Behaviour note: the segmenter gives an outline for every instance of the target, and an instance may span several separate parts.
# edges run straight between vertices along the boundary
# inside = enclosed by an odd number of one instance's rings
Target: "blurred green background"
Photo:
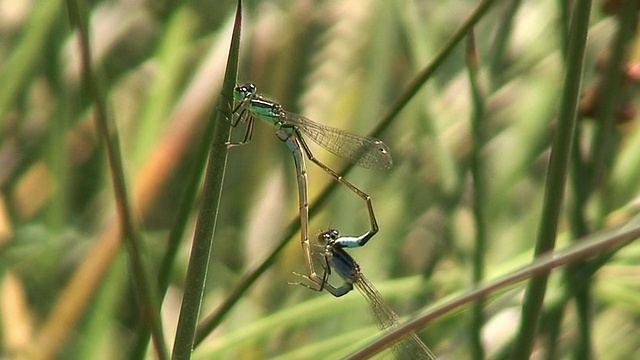
[[[463,41],[455,46],[434,74],[379,137],[391,148],[395,166],[389,171],[354,169],[345,177],[371,196],[381,230],[364,248],[349,252],[402,318],[473,286],[473,257],[482,257],[484,279],[492,279],[530,262],[540,219],[548,161],[563,88],[569,9],[565,1],[497,1],[474,27],[475,53]],[[95,128],[93,104],[81,72],[77,33],[70,25],[65,3],[59,0],[0,1],[0,358],[122,359],[155,358],[153,347],[143,356],[135,352],[140,320],[125,250],[117,231],[116,203],[103,139]],[[120,136],[121,158],[148,275],[156,278],[187,182],[196,168],[203,130],[218,102],[227,59],[235,1],[86,1],[93,63],[106,96],[108,119]],[[396,100],[475,9],[479,1],[277,0],[245,2],[238,82],[249,81],[288,110],[323,124],[368,135]],[[621,223],[637,212],[640,183],[640,132],[637,125],[638,42],[635,33],[637,7],[627,23],[619,1],[595,1],[592,10],[571,170],[559,227],[561,245],[592,232]],[[339,358],[379,334],[363,299],[356,292],[340,298],[290,285],[305,268],[297,234],[268,270],[240,298],[220,324],[194,351],[195,359]],[[243,275],[262,261],[284,236],[288,223],[297,221],[298,202],[292,157],[267,123],[257,122],[252,143],[230,149],[201,317],[213,312]],[[637,243],[617,253],[593,276],[580,280],[590,285],[591,345],[595,358],[624,359],[639,356],[640,288]],[[522,285],[485,302],[483,333],[473,332],[469,311],[449,314],[418,333],[439,357],[454,359],[474,358],[469,345],[474,337],[482,340],[485,358],[501,358],[516,332],[523,291]],[[544,314],[562,308],[554,319],[543,322],[533,357],[571,358],[579,341],[574,302],[559,295],[568,284],[560,274],[551,278]],[[360,234],[369,228],[365,206],[359,198],[340,186],[310,224],[311,235],[332,226],[345,234]],[[167,344],[173,343],[198,203],[193,204],[161,308]],[[308,161],[311,203],[332,179]],[[342,169],[346,162],[313,145],[314,154],[333,169]],[[485,248],[476,247],[480,220]],[[479,99],[474,100],[471,83],[478,83]],[[483,212],[482,219],[474,211],[474,201]],[[237,128],[232,137],[239,139],[244,132]]]

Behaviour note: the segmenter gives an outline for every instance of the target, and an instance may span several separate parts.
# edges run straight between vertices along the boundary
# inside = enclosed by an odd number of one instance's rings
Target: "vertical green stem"
[[[97,71],[92,67],[86,10],[82,8],[80,1],[67,0],[68,15],[72,24],[77,29],[80,48],[83,77],[93,102],[97,130],[105,141],[116,201],[119,220],[129,258],[136,295],[141,308],[142,315],[151,330],[155,348],[159,359],[168,359],[168,355],[159,314],[159,304],[143,263],[139,237],[135,228],[132,211],[128,197],[120,149],[118,134],[116,130],[110,127],[107,114],[106,97]]]
[[[485,188],[482,167],[481,153],[484,145],[482,122],[484,115],[484,107],[483,96],[478,81],[478,74],[479,62],[473,32],[468,35],[467,50],[467,65],[474,110],[471,121],[473,147],[470,167],[473,184],[473,212],[476,234],[473,261],[473,281],[476,286],[484,279],[484,261],[486,250],[486,226],[484,210],[484,195]],[[484,300],[480,299],[473,305],[471,324],[471,340],[470,349],[472,358],[480,360],[485,358],[484,349],[482,342],[482,329],[484,322]]]
[[[215,126],[212,145],[210,150],[203,190],[202,204],[199,211],[185,284],[185,289],[181,306],[172,359],[190,359],[195,337],[197,322],[200,310],[213,240],[226,165],[228,149],[227,144],[230,138],[231,130],[230,124],[226,119],[231,119],[232,99],[232,92],[236,82],[242,13],[242,1],[238,0],[234,27],[222,93],[226,95],[220,97],[219,106],[219,111],[215,111]]]
[[[625,0],[621,2],[617,15],[618,30],[609,53],[608,63],[601,87],[597,117],[596,122],[600,125],[593,139],[594,145],[590,155],[593,162],[591,184],[593,189],[603,182],[603,177],[610,173],[615,146],[615,126],[616,122],[615,113],[621,102],[621,84],[623,77],[625,60],[631,42],[636,35],[638,6],[637,1]],[[600,218],[604,217],[605,212],[616,204],[614,196],[607,196],[608,194],[602,197],[602,202]]]
[[[552,148],[546,183],[543,210],[536,243],[535,256],[550,252],[554,248],[567,174],[568,163],[575,127],[578,99],[579,99],[591,5],[591,0],[579,0],[575,2],[569,37],[569,46],[567,54],[567,68],[557,125],[557,129]],[[519,331],[511,355],[512,359],[520,359],[528,357],[532,348],[549,275],[542,275],[532,279],[529,284],[524,302]]]

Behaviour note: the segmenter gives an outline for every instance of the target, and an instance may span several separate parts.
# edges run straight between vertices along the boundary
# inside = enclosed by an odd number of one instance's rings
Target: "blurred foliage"
[[[391,148],[395,166],[387,173],[356,168],[345,176],[372,197],[381,231],[366,247],[350,252],[400,315],[412,314],[449,295],[471,288],[477,224],[473,208],[474,191],[481,191],[485,247],[481,255],[486,280],[503,275],[531,260],[543,199],[546,173],[563,83],[569,2],[545,0],[495,3],[474,29],[477,83],[483,111],[479,119],[481,147],[472,133],[472,117],[478,113],[469,78],[468,49],[461,42],[380,137]],[[103,142],[94,125],[94,110],[80,67],[77,35],[70,25],[64,3],[58,0],[0,1],[0,358],[133,359],[139,311],[118,229],[116,204]],[[188,1],[87,1],[93,62],[106,89],[109,119],[120,136],[122,161],[149,274],[157,275],[178,210],[201,145],[202,132],[216,105],[227,59],[235,1]],[[368,133],[479,3],[475,1],[267,0],[245,2],[239,82],[250,81],[285,108],[321,123],[362,134]],[[577,128],[559,233],[560,246],[587,234],[623,223],[638,212],[640,188],[640,134],[637,116],[637,86],[640,73],[635,4],[630,22],[623,22],[625,1],[596,1],[592,11]],[[336,358],[356,349],[377,334],[365,302],[355,293],[339,299],[288,284],[305,268],[296,236],[271,267],[234,306],[217,329],[194,351],[194,358]],[[292,158],[268,124],[258,123],[251,144],[230,149],[201,317],[213,312],[243,275],[262,260],[281,238],[299,209]],[[625,359],[640,355],[636,325],[640,319],[639,245],[632,243],[604,262],[598,271],[578,280],[590,284],[590,333],[594,358]],[[418,333],[438,356],[468,359],[470,337],[481,337],[487,358],[500,358],[515,336],[523,286],[486,300],[482,334],[470,334],[468,313],[449,314]],[[567,288],[566,277],[554,274],[549,284],[545,315],[558,311],[556,329],[548,317],[542,322],[535,357],[571,358],[580,339],[573,300],[557,295]],[[310,234],[332,226],[347,234],[360,234],[369,228],[366,210],[359,198],[339,187],[311,223]],[[161,311],[168,345],[175,331],[198,204],[192,208]],[[310,203],[333,179],[309,163]],[[314,146],[314,155],[336,170],[345,162]],[[476,152],[483,188],[474,187],[470,164]],[[156,358],[151,347],[145,357]]]

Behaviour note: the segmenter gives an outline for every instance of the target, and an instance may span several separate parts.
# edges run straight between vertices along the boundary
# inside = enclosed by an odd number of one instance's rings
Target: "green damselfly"
[[[299,115],[284,110],[281,105],[259,94],[254,84],[237,85],[234,91],[234,100],[238,103],[232,111],[235,116],[230,123],[235,127],[241,122],[247,123],[247,129],[242,141],[228,144],[231,146],[243,145],[251,140],[255,119],[260,119],[276,127],[278,138],[286,144],[292,153],[296,169],[300,208],[301,240],[308,278],[319,288],[326,280],[319,276],[314,268],[308,234],[309,217],[308,210],[308,196],[307,173],[303,155],[333,177],[338,182],[360,197],[366,203],[370,220],[371,229],[363,235],[351,238],[355,241],[348,245],[354,247],[365,245],[379,230],[370,196],[362,191],[315,157],[302,136],[304,134],[325,149],[362,167],[370,169],[389,169],[392,165],[392,160],[388,146],[378,139],[354,134],[335,128],[319,124]]]

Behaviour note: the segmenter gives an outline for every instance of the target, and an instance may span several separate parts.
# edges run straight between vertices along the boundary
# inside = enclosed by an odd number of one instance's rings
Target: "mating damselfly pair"
[[[326,290],[336,297],[342,296],[352,290],[354,285],[365,296],[381,329],[385,330],[399,324],[398,317],[382,299],[379,293],[363,276],[357,263],[343,248],[363,247],[379,230],[370,196],[345,179],[339,174],[316,158],[302,136],[304,134],[325,149],[359,166],[370,169],[389,169],[392,165],[392,160],[388,146],[378,139],[358,135],[314,122],[300,115],[286,111],[281,105],[259,94],[254,84],[237,85],[234,91],[234,99],[237,103],[232,111],[231,125],[235,127],[241,122],[246,123],[246,132],[242,141],[227,144],[232,147],[245,144],[251,140],[255,119],[260,119],[276,127],[278,138],[286,144],[292,154],[296,171],[298,190],[302,249],[307,272],[303,276],[310,284],[297,283],[317,291]],[[366,204],[370,221],[370,230],[359,236],[340,236],[337,230],[323,231],[319,236],[319,240],[324,242],[324,251],[316,254],[321,257],[322,273],[316,271],[309,239],[309,209],[307,173],[304,156],[329,174],[338,182],[360,197]],[[434,354],[412,332],[408,337],[394,345],[394,351],[402,358],[435,359]],[[327,281],[332,270],[344,280],[344,284],[336,288]]]

